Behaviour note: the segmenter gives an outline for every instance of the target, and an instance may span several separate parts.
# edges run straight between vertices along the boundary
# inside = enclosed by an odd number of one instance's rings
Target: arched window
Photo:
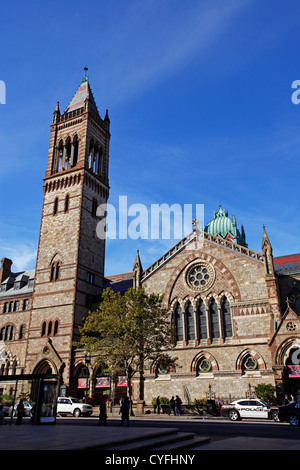
[[[13,325],[9,324],[7,325],[1,329],[1,336],[0,334],[1,340],[7,341],[11,341],[14,340],[15,334],[15,328]]]
[[[65,198],[65,201],[64,212],[68,212],[69,208],[69,194],[67,194]]]
[[[53,335],[56,336],[58,332],[58,320],[56,320],[54,324],[54,328]]]
[[[208,373],[212,371],[212,366],[211,361],[207,358],[203,356],[202,356],[197,363],[196,371],[197,375],[198,376],[202,374]]]
[[[3,327],[1,328],[0,337],[0,341],[4,341],[5,335],[5,327]]]
[[[48,325],[48,329],[47,336],[50,336],[52,333],[52,321],[49,321]]]
[[[64,149],[63,141],[61,139],[60,141],[56,151],[56,171],[58,172],[62,170],[63,151]]]
[[[68,137],[66,143],[66,169],[70,168],[71,160],[71,142],[70,137]]]
[[[19,339],[24,339],[25,337],[25,325],[21,325],[19,332]]]
[[[93,138],[90,142],[89,150],[88,163],[88,167],[89,169],[93,169],[94,161],[94,143]]]
[[[96,217],[97,208],[98,206],[98,202],[96,198],[93,198],[92,203],[92,210],[91,212],[93,217]]]
[[[98,161],[98,174],[101,175],[103,174],[103,148],[101,147],[99,152]]]
[[[176,335],[177,341],[183,341],[184,338],[183,333],[183,314],[181,306],[178,304],[177,303],[174,314],[175,319],[175,323]]]
[[[51,266],[50,279],[50,281],[55,281],[59,279],[60,275],[60,272],[61,264],[58,260],[58,262],[53,262]]]
[[[244,359],[242,363],[242,374],[250,373],[259,369],[258,361],[257,360],[253,355],[249,354],[244,358]]]
[[[188,302],[185,313],[186,313],[186,337],[187,341],[194,340],[195,338],[195,330],[194,317],[194,313],[193,308],[191,302]]]
[[[219,322],[218,310],[217,305],[215,299],[212,299],[210,303],[209,310],[209,311],[210,331],[212,339],[220,337]]]
[[[230,304],[227,298],[225,297],[222,302],[221,307],[221,313],[223,328],[224,337],[232,337],[232,326],[231,315]]]
[[[46,332],[46,322],[44,321],[42,325],[42,329],[41,336],[45,336]]]
[[[54,201],[53,211],[53,215],[56,215],[58,211],[58,198],[56,197]]]
[[[73,150],[74,154],[73,155],[73,159],[72,166],[76,166],[78,161],[79,145],[78,137],[79,136],[75,135],[73,141]]]
[[[206,308],[204,302],[201,300],[200,300],[197,311],[198,317],[198,336],[199,340],[203,339],[207,339],[207,332],[206,313]]]
[[[57,262],[56,265],[56,271],[55,280],[59,279],[60,275],[60,262]]]

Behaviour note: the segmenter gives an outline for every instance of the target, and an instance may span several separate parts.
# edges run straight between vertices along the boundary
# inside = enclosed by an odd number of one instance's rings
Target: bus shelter
[[[19,396],[24,394],[24,390],[29,398],[28,400],[32,405],[32,424],[56,424],[56,412],[57,402],[60,380],[60,376],[56,375],[38,374],[29,374],[27,375],[12,375],[0,376],[0,386],[5,383],[9,383],[11,388],[13,389],[13,401],[9,417],[12,423],[15,407],[19,402]]]

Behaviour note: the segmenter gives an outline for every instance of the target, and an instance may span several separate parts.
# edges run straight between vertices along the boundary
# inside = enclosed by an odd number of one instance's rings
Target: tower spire
[[[84,68],[85,74],[83,80],[84,82],[87,78],[88,79],[87,73],[88,69],[87,64]]]

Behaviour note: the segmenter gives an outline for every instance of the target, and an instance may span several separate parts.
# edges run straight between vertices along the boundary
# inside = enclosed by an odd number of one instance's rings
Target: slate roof
[[[274,258],[273,260],[274,264],[274,268],[277,275],[281,276],[285,275],[298,274],[300,273],[300,254],[290,254],[292,255],[288,255]]]
[[[1,299],[8,297],[14,297],[20,295],[31,295],[33,292],[33,285],[29,287],[28,282],[30,280],[34,280],[35,274],[35,269],[31,270],[15,273],[11,273],[10,276],[1,283],[0,298]],[[20,288],[15,288],[15,283],[20,282],[21,283]],[[2,290],[2,286],[4,289],[6,290]]]
[[[97,107],[91,88],[89,84],[88,77],[83,77],[82,82],[78,88],[75,94],[69,104],[66,110],[66,113],[70,112],[83,107],[85,106],[85,101],[88,97],[91,106],[96,113],[99,114]]]

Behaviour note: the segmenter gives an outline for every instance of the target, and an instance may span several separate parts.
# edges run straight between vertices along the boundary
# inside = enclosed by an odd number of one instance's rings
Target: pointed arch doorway
[[[34,369],[33,374],[39,374],[52,375],[56,375],[59,373],[58,372],[55,365],[50,361],[46,359],[43,359],[36,365]]]

